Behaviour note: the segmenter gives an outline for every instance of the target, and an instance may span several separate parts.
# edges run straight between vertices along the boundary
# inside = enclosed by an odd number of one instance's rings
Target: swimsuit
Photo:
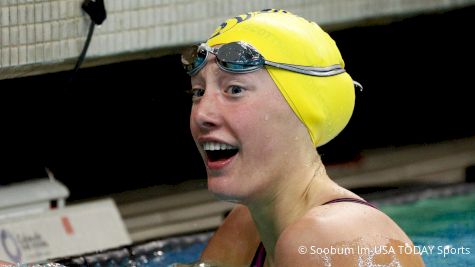
[[[266,256],[266,251],[264,247],[262,242],[261,241],[257,249],[251,264],[250,267],[263,267],[264,265],[265,260]],[[332,204],[333,203],[346,202],[350,202],[357,203],[369,206],[375,208],[377,208],[375,206],[370,203],[366,202],[366,201],[354,198],[337,198],[324,203],[322,205]]]
[[[257,249],[254,257],[250,266],[251,267],[263,267],[264,265],[265,260],[266,256],[266,251],[264,247],[262,242],[261,241]]]

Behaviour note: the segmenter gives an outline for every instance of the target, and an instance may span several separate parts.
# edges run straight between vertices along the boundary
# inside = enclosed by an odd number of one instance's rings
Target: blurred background
[[[473,18],[475,14],[475,0],[448,1],[430,0],[399,1],[395,0],[283,1],[152,1],[114,0],[104,1],[107,18],[96,26],[84,61],[77,72],[73,71],[85,44],[93,16],[81,9],[81,4],[92,1],[68,0],[40,1],[17,1],[0,2],[0,130],[0,201],[9,202],[7,191],[20,184],[53,175],[67,190],[67,203],[83,203],[104,198],[113,198],[133,243],[175,235],[215,229],[232,206],[217,203],[206,191],[206,172],[189,131],[190,96],[185,92],[190,86],[189,78],[181,67],[179,50],[206,39],[213,30],[230,16],[266,8],[282,8],[319,23],[336,42],[346,63],[346,69],[365,89],[356,91],[356,105],[352,119],[343,132],[328,144],[318,149],[330,174],[337,182],[371,200],[391,199],[390,203],[414,201],[421,196],[448,195],[467,191],[475,192],[475,130],[473,102]],[[410,215],[399,215],[401,219],[412,218],[437,207],[465,205],[459,216],[447,215],[446,226],[462,222],[464,229],[449,233],[444,243],[473,234],[474,193],[466,198],[409,211]],[[399,221],[408,232],[419,227],[421,221]],[[427,233],[413,232],[417,242],[424,244]],[[397,218],[399,211],[391,205],[385,212]],[[424,223],[444,217],[439,213],[433,213]],[[422,191],[441,187],[438,193]],[[431,235],[441,237],[430,225]],[[201,246],[191,254],[198,256]],[[412,193],[402,198],[400,193]]]
[[[0,118],[2,133],[0,140],[0,185],[46,176],[45,168],[50,169],[58,180],[64,183],[70,190],[70,200],[88,198],[161,184],[176,184],[191,179],[205,179],[204,167],[191,138],[188,120],[191,103],[190,98],[185,92],[189,87],[189,79],[183,71],[177,54],[82,68],[71,84],[72,70],[16,78],[6,77],[0,81]],[[330,25],[327,30],[337,43],[345,60],[347,71],[365,87],[357,93],[356,109],[348,127],[333,141],[319,149],[324,161],[330,164],[356,160],[363,149],[386,148],[390,154],[391,148],[414,144],[430,144],[447,140],[475,136],[475,129],[472,92],[472,66],[474,42],[470,35],[475,6],[462,8],[393,18],[382,18],[359,22],[354,25]]]

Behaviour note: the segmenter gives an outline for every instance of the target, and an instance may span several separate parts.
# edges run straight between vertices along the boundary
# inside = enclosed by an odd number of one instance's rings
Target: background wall
[[[386,19],[423,13],[458,8],[475,4],[474,0],[330,0],[319,1],[297,0],[249,0],[245,1],[227,0],[104,0],[108,15],[107,19],[95,32],[88,55],[87,65],[99,65],[112,62],[120,62],[126,59],[148,57],[168,53],[174,48],[204,40],[214,29],[229,17],[251,11],[269,8],[283,8],[312,20],[317,21],[322,25],[337,28],[351,27],[358,23],[379,19]],[[0,7],[0,79],[71,69],[80,53],[86,38],[89,26],[89,17],[81,8],[82,0],[1,0]]]
[[[45,176],[44,167],[50,168],[59,180],[66,184],[71,191],[71,200],[97,196],[160,184],[172,184],[205,177],[203,166],[189,133],[188,118],[191,100],[184,92],[189,86],[189,79],[183,72],[177,54],[162,57],[124,62],[81,69],[73,83],[68,82],[71,76],[69,71],[12,79],[0,79],[0,185]],[[319,150],[327,163],[347,162],[357,158],[362,149],[400,146],[410,144],[426,144],[475,135],[475,124],[471,123],[474,113],[470,107],[473,101],[469,94],[473,89],[472,68],[474,42],[471,37],[474,6],[461,9],[426,14],[378,25],[353,27],[329,32],[339,46],[347,65],[348,72],[366,88],[358,93],[355,113],[349,125],[339,137]]]

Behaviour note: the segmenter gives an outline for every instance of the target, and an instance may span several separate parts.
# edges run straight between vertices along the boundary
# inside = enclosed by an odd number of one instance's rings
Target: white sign
[[[88,253],[131,244],[129,235],[115,204],[111,198],[87,203],[70,206],[61,209],[49,211],[41,214],[0,222],[0,261],[5,261],[19,263],[33,263],[55,258],[60,258]]]

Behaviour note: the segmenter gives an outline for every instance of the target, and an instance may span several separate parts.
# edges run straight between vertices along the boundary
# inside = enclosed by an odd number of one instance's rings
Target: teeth
[[[213,142],[205,142],[207,143],[203,143],[203,149],[207,151],[222,150],[237,149],[237,147],[232,146],[228,144]]]

